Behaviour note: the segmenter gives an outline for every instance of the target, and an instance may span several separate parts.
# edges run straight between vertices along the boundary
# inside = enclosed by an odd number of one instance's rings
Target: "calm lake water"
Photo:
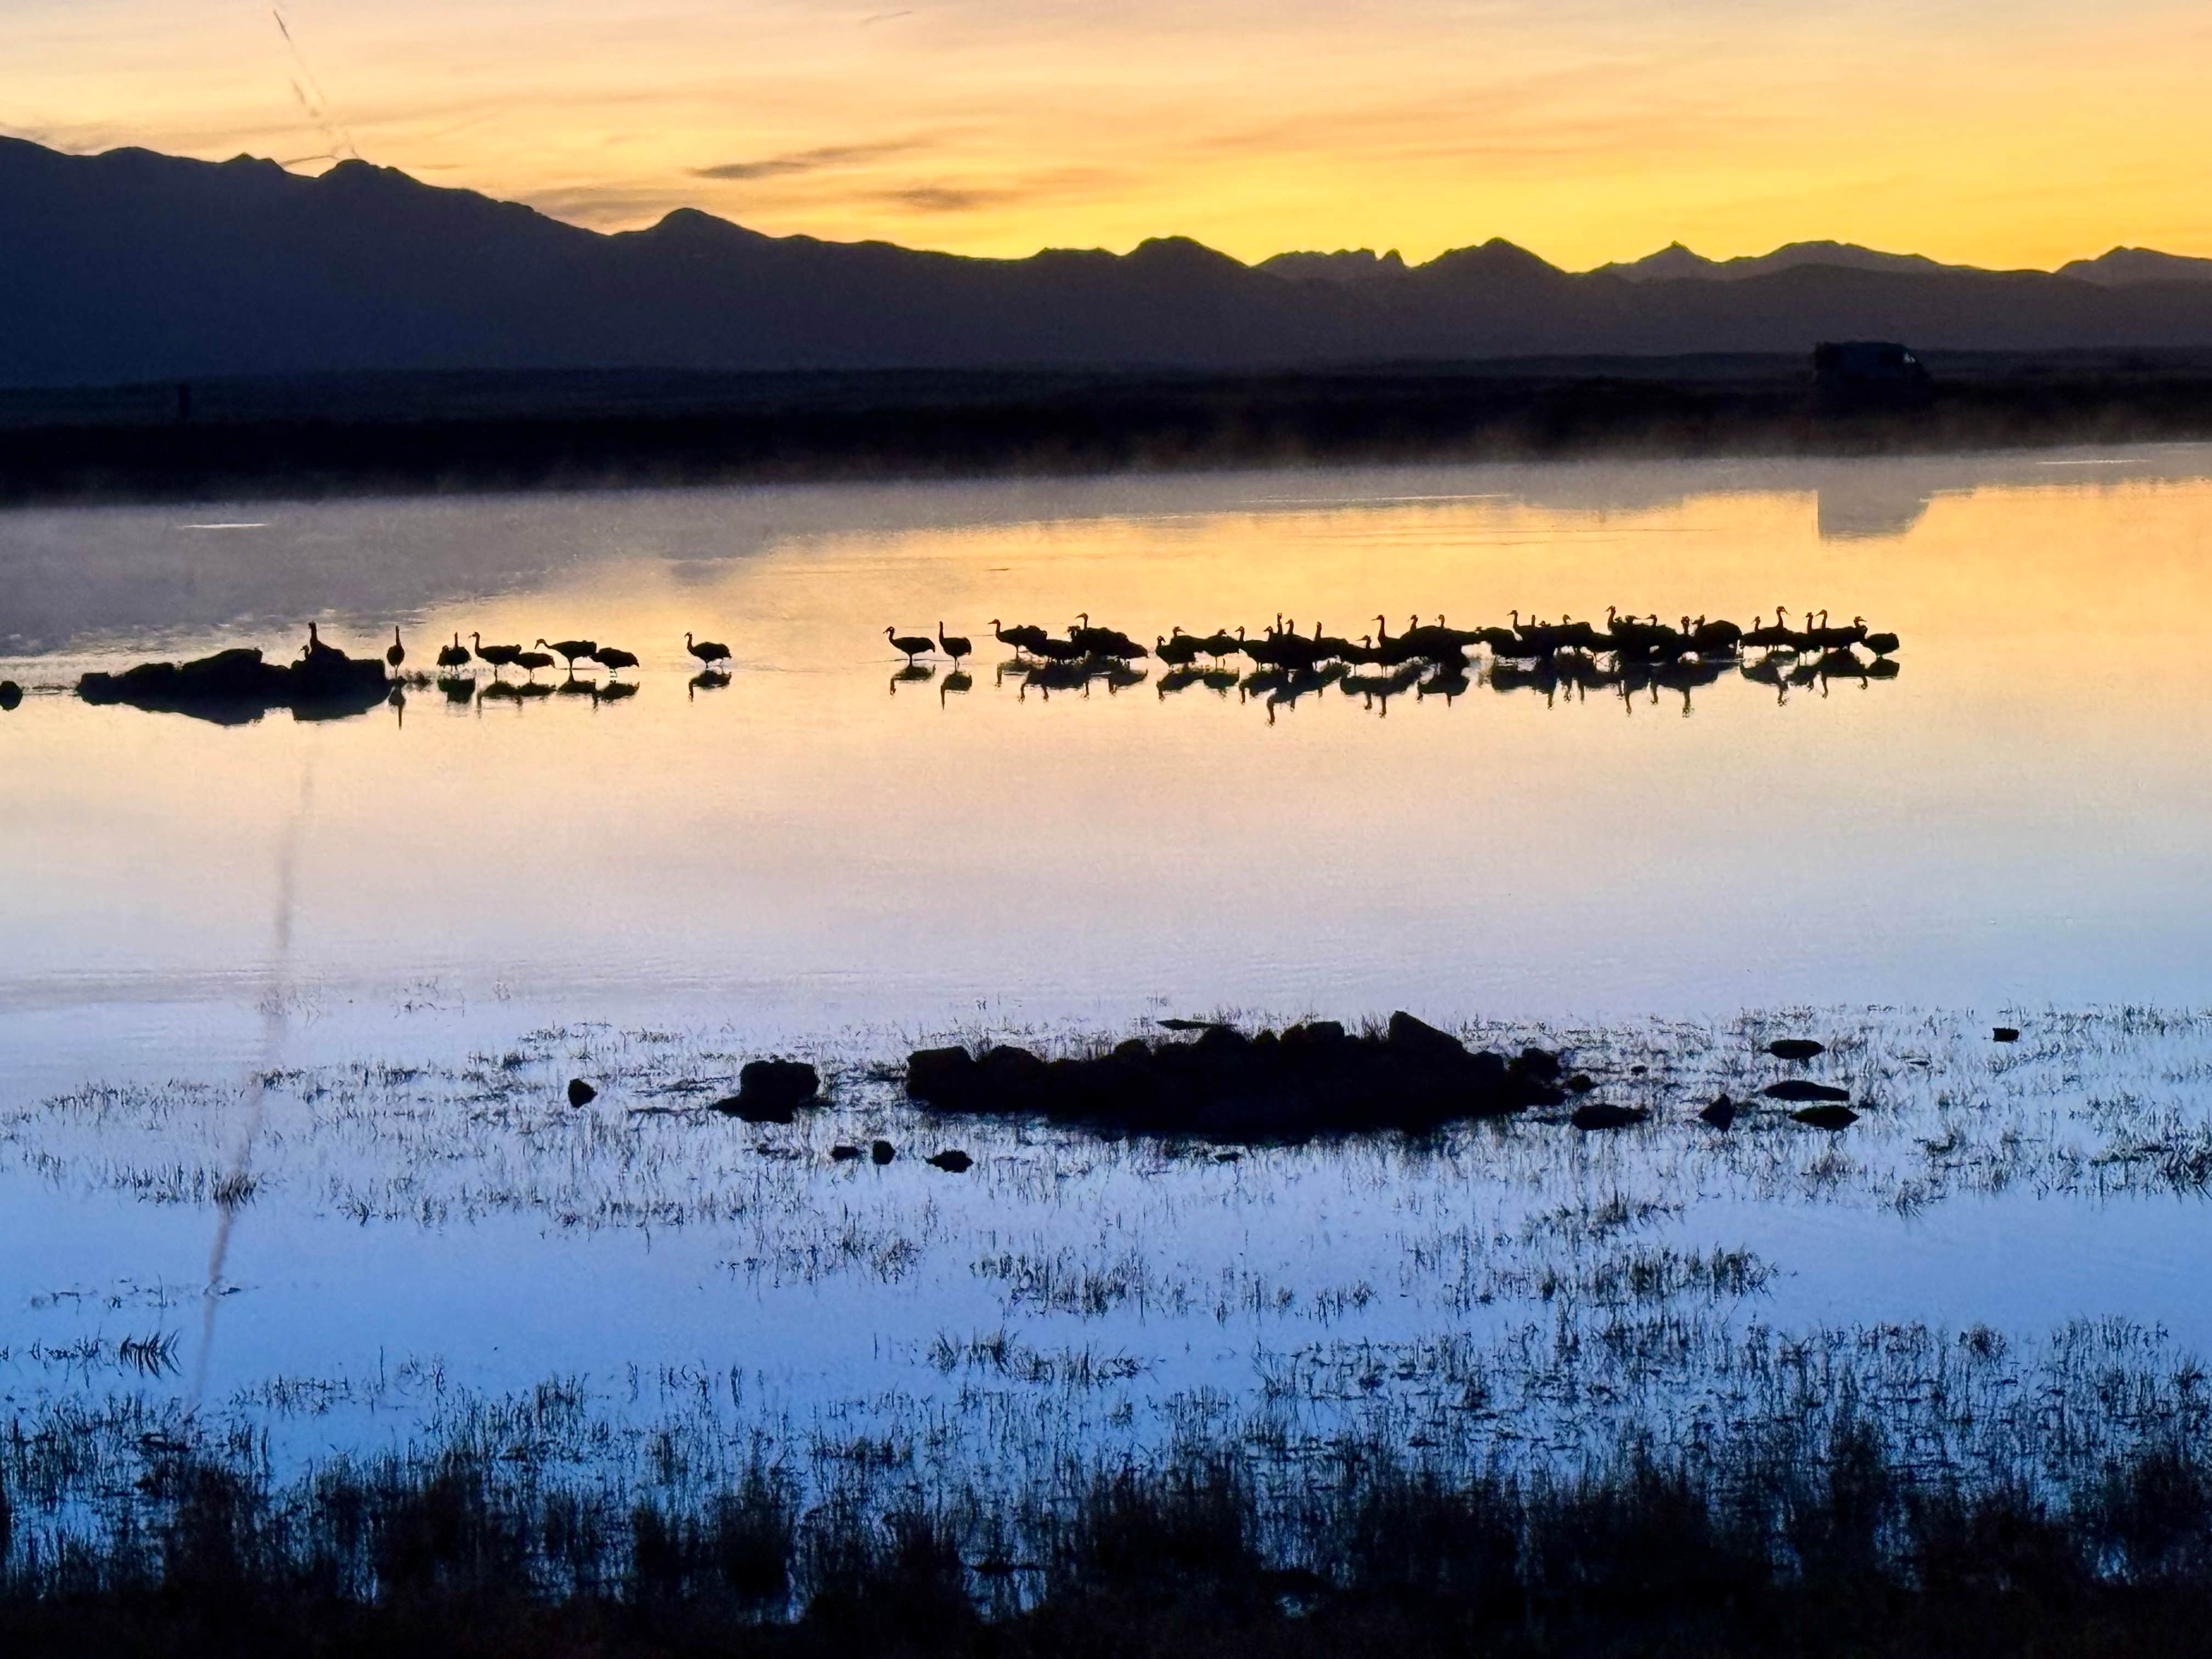
[[[556,1372],[637,1401],[637,1365],[748,1379],[728,1408],[814,1424],[1034,1419],[1037,1433],[1164,1434],[1194,1399],[1367,1402],[1474,1368],[1560,1407],[1558,1332],[1663,1315],[1701,1334],[1655,1388],[1682,1398],[1747,1331],[1998,1326],[2028,1355],[2070,1319],[2122,1317],[2146,1346],[2212,1346],[2212,1304],[2185,1267],[2200,1236],[2208,1033],[2201,1006],[2212,915],[2212,708],[2197,635],[2212,606],[2212,448],[1814,465],[1625,464],[93,510],[0,514],[0,672],[31,694],[0,722],[0,1293],[9,1401],[125,1388],[292,1413],[310,1445],[416,1422],[448,1389],[521,1389]],[[919,1122],[874,1066],[942,1034],[1118,1031],[1151,1016],[1229,1009],[1353,1018],[1393,1009],[1567,1035],[1615,1098],[1649,1097],[1661,1121],[1601,1144],[1551,1123],[1471,1131],[1435,1148],[1278,1149],[1241,1159]],[[1898,678],[1637,692],[1266,696],[1143,682],[1046,694],[1000,672],[990,617],[1064,628],[1079,611],[1139,637],[1293,618],[1345,635],[1443,612],[1456,625],[1625,611],[1771,617],[1777,603],[1900,633]],[[289,656],[313,618],[328,641],[372,653],[401,625],[416,668],[457,631],[504,641],[585,635],[637,653],[635,696],[452,701],[430,686],[356,720],[228,726],[78,702],[79,673],[245,643]],[[1719,1145],[1683,1118],[1717,1086],[1756,1088],[1756,1043],[1802,1028],[1837,1042],[1828,1073],[1879,1108],[1841,1140],[1778,1127]],[[815,1056],[836,1083],[830,1116],[782,1132],[685,1115],[696,1090],[770,1045]],[[903,680],[882,632],[939,623],[979,641],[969,681]],[[889,1170],[830,1164],[831,1140],[884,1133],[903,1149]],[[685,630],[733,646],[729,684],[694,688]],[[911,1157],[957,1139],[984,1162],[957,1181]],[[117,1346],[153,1334],[173,1356],[142,1376]],[[258,1185],[226,1218],[212,1186],[245,1170]],[[558,1098],[579,1072],[605,1085],[583,1115]],[[2017,1054],[1987,1044],[1996,1018],[2029,1028]]]
[[[2212,703],[2199,696],[2198,618],[2212,611],[2212,451],[1794,468],[1658,465],[130,509],[0,516],[0,673],[35,687],[70,685],[82,671],[250,642],[289,655],[310,618],[357,652],[380,649],[398,622],[420,666],[457,630],[500,641],[587,635],[639,654],[635,699],[453,707],[431,690],[371,719],[304,726],[281,714],[240,730],[36,695],[0,724],[9,787],[0,805],[0,1043],[17,1066],[57,1058],[51,1080],[252,1054],[272,994],[343,1036],[532,1019],[736,1020],[771,1031],[1219,1007],[1589,1015],[1863,1001],[1966,1006],[2200,997],[2212,894]],[[993,682],[1003,649],[979,652],[970,690],[894,682],[884,626],[988,635],[991,617],[1063,627],[1080,611],[1138,636],[1293,618],[1351,633],[1417,611],[1472,626],[1521,612],[1601,617],[1607,604],[1669,616],[1826,608],[1903,635],[1897,680],[1776,690],[1738,679],[1655,700],[1493,692],[1372,704],[1333,690],[1280,710],[1194,688],[1042,696]],[[732,684],[693,694],[684,631],[735,647]]]

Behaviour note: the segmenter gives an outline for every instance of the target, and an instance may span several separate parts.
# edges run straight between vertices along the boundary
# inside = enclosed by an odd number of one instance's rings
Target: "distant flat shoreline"
[[[2212,439],[2212,351],[1929,354],[1933,393],[1914,404],[1823,398],[1802,357],[1548,358],[1263,373],[893,371],[731,374],[619,371],[370,375],[193,383],[185,399],[176,385],[0,392],[0,503],[280,499],[384,494],[1064,474],[1422,461],[1867,456]]]

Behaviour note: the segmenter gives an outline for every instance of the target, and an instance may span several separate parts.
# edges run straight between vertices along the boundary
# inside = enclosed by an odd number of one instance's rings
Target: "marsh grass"
[[[22,1620],[59,1607],[306,1607],[336,1622],[456,1606],[517,1621],[583,1619],[604,1642],[805,1638],[1090,1650],[1118,1629],[1133,1650],[1394,1629],[1375,1645],[1551,1644],[1562,1628],[1692,1628],[1722,1646],[1747,1608],[1817,1607],[1842,1632],[1851,1606],[1955,1610],[2047,1589],[2071,1609],[2203,1592],[2212,1384],[2154,1328],[2091,1320],[2033,1333],[1898,1322],[1790,1323],[1790,1236],[1739,1237],[1746,1206],[1811,1212],[1875,1232],[1966,1196],[2104,1206],[2201,1199],[2212,1170],[2212,1017],[2123,1007],[2078,1015],[2010,1013],[2024,1040],[1993,1048],[1981,1018],[1865,1009],[1575,1029],[1496,1021],[1467,1029],[1480,1047],[1553,1046],[1648,1122],[1591,1136],[1542,1116],[1297,1147],[1118,1139],[1014,1119],[946,1130],[902,1102],[884,1033],[853,1033],[805,1051],[829,1081],[830,1105],[786,1128],[741,1127],[702,1109],[747,1056],[715,1034],[546,1029],[447,1065],[380,1060],[270,1073],[251,1161],[235,1156],[242,1094],[194,1083],[88,1089],[0,1109],[0,1175],[58,1202],[281,1217],[309,1240],[404,1228],[465,1255],[475,1230],[613,1245],[696,1232],[701,1276],[750,1298],[716,1363],[605,1365],[504,1395],[460,1388],[434,1352],[355,1374],[268,1376],[195,1413],[173,1396],[178,1292],[143,1279],[39,1291],[11,1341],[0,1449],[7,1594]],[[1746,1102],[1781,1073],[1763,1044],[1787,1034],[1830,1044],[1806,1074],[1848,1087],[1864,1115],[1836,1137],[1754,1105],[1723,1133],[1695,1116],[1717,1092]],[[778,1321],[814,1319],[830,1297],[887,1319],[868,1369],[817,1376],[777,1370]],[[1102,1050],[1118,1035],[1068,1028],[1013,1034],[1049,1053]],[[898,1149],[887,1166],[828,1154],[880,1135]],[[957,1178],[920,1162],[949,1143],[977,1158]],[[602,1091],[583,1110],[564,1099],[574,1074]]]
[[[2032,1016],[2021,1043],[1991,1046],[1979,1018],[1895,1011],[1783,1011],[1723,1022],[1652,1021],[1603,1029],[1493,1020],[1463,1028],[1478,1047],[1554,1047],[1608,1099],[1651,1111],[1649,1123],[1600,1138],[1568,1134],[1550,1116],[1464,1127],[1400,1145],[1400,1160],[1468,1172],[1578,1209],[1607,1181],[1630,1203],[1674,1202],[1723,1193],[1762,1199],[1860,1202],[1904,1212],[1962,1195],[2021,1191],[2097,1200],[2212,1188],[2212,1119],[2201,1084],[2212,1071],[2212,1015],[2125,1008]],[[748,1056],[704,1036],[583,1027],[540,1030],[450,1066],[382,1060],[264,1074],[266,1126],[247,1167],[235,1158],[236,1093],[198,1082],[89,1086],[34,1103],[0,1107],[0,1159],[57,1186],[165,1205],[240,1205],[281,1186],[328,1216],[434,1228],[500,1214],[530,1214],[565,1230],[757,1224],[766,1237],[785,1231],[832,1140],[884,1137],[919,1153],[949,1138],[903,1103],[874,1032],[852,1032],[801,1051],[823,1071],[832,1106],[789,1129],[750,1139],[696,1114]],[[1116,1144],[1018,1121],[963,1126],[959,1138],[1005,1154],[1003,1180],[1037,1188],[1104,1164],[1133,1175],[1194,1170],[1211,1150],[1171,1143]],[[1850,1091],[1863,1115],[1844,1136],[1822,1136],[1758,1103],[1758,1088],[1785,1071],[1762,1053],[1771,1036],[1809,1032],[1830,1045],[1809,1071]],[[1097,1054],[1125,1033],[1060,1028],[988,1034],[1033,1042],[1041,1052]],[[1749,1106],[1726,1135],[1696,1122],[1695,1111],[1721,1092]],[[560,1094],[567,1076],[598,1079],[602,1101],[579,1113]]]
[[[2194,1425],[2166,1419],[2124,1441],[2079,1442],[2062,1419],[2111,1415],[2111,1389],[2041,1407],[2039,1440],[1979,1472],[1930,1464],[1864,1391],[1795,1424],[1765,1423],[1692,1443],[1628,1433],[1597,1458],[1525,1467],[1463,1462],[1377,1433],[1305,1444],[1249,1432],[1188,1441],[1156,1459],[1068,1458],[1012,1493],[964,1477],[843,1469],[818,1486],[759,1440],[621,1459],[567,1462],[551,1449],[591,1435],[574,1386],[555,1383],[525,1399],[484,1406],[440,1441],[274,1479],[258,1441],[118,1405],[106,1414],[15,1422],[0,1446],[0,1547],[7,1550],[0,1609],[12,1632],[56,1644],[64,1627],[139,1646],[158,1622],[167,1652],[254,1629],[325,1644],[430,1621],[432,1651],[483,1650],[526,1630],[621,1632],[623,1644],[920,1651],[1238,1652],[1286,1642],[1319,1652],[1359,1632],[1392,1632],[1419,1650],[1601,1651],[1691,1631],[1729,1650],[1758,1651],[1771,1618],[1860,1608],[1839,1630],[1797,1632],[1799,1651],[1868,1650],[1867,1609],[1907,1633],[2002,1613],[2004,1635],[2088,1650],[2139,1620],[2152,1630],[2212,1594],[2212,1475]],[[88,1501],[101,1524],[58,1534],[50,1515]],[[2138,1406],[2174,1384],[2136,1376]],[[1962,1650],[2009,1651],[1989,1630]]]

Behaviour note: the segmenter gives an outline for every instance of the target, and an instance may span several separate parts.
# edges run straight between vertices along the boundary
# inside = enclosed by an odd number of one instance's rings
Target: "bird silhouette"
[[[1756,648],[1769,649],[1790,644],[1790,631],[1781,623],[1781,613],[1778,610],[1775,624],[1760,625],[1758,614],[1754,615],[1753,627],[1741,636],[1741,643]]]
[[[453,635],[452,645],[440,649],[437,659],[438,667],[447,670],[465,667],[471,660],[471,653],[468,648],[460,647],[457,631]]]
[[[1314,647],[1322,659],[1349,660],[1356,649],[1349,640],[1340,637],[1324,635],[1320,623],[1315,625]]]
[[[1033,625],[1018,624],[1012,628],[1004,627],[999,618],[990,620],[995,639],[1018,653],[1033,650],[1036,645],[1048,637],[1046,631]]]
[[[1156,636],[1154,653],[1161,661],[1176,669],[1188,668],[1203,651],[1201,641],[1183,633],[1178,627],[1170,636]]]
[[[549,649],[563,659],[570,672],[574,672],[575,660],[579,658],[591,658],[598,649],[596,641],[586,640],[572,640],[550,642],[542,636],[536,641],[537,645]]]
[[[601,646],[590,654],[611,673],[625,668],[635,668],[639,660],[632,653],[611,646]]]
[[[938,623],[937,641],[939,647],[952,660],[956,672],[962,659],[972,653],[971,640],[964,636],[947,636],[945,633],[942,619]]]
[[[1051,664],[1068,664],[1079,661],[1089,654],[1082,646],[1071,640],[1061,640],[1045,635],[1036,640],[1030,648],[1030,654]]]
[[[910,665],[915,658],[930,651],[935,647],[935,641],[927,636],[901,636],[896,635],[895,627],[887,627],[884,631],[887,637],[895,647],[906,655]]]
[[[700,661],[705,668],[711,669],[714,664],[727,660],[731,653],[727,646],[716,641],[701,641],[695,642],[691,634],[688,630],[684,638],[687,651]]]
[[[393,641],[384,654],[387,664],[396,673],[404,664],[406,655],[398,628],[395,625]]]
[[[308,623],[308,640],[301,654],[302,659],[310,663],[320,663],[343,659],[344,653],[320,641],[317,624],[312,621]]]
[[[534,673],[542,668],[549,668],[553,665],[554,658],[546,653],[533,650],[518,653],[514,659],[515,665],[525,667],[528,678],[534,683]]]
[[[495,679],[504,666],[514,664],[521,653],[520,646],[494,644],[488,647],[482,642],[480,633],[471,633],[477,658],[494,666]]]
[[[1091,626],[1089,613],[1079,614],[1079,626],[1070,626],[1070,640],[1087,653],[1126,660],[1147,655],[1147,651],[1117,629]]]

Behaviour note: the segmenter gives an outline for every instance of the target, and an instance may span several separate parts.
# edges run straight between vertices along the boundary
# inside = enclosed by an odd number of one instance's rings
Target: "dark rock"
[[[910,1054],[906,1067],[905,1092],[908,1097],[945,1109],[961,1109],[969,1105],[979,1085],[976,1061],[964,1047],[947,1047],[917,1050]]]
[[[1231,1025],[1214,1024],[1206,1027],[1201,1033],[1194,1047],[1201,1053],[1212,1055],[1243,1055],[1249,1049],[1249,1040]]]
[[[21,686],[13,681],[0,681],[0,711],[12,711],[20,706],[23,696]]]
[[[1842,1130],[1857,1121],[1858,1115],[1845,1105],[1826,1104],[1802,1108],[1791,1115],[1796,1120],[1808,1126],[1832,1132]]]
[[[1018,1047],[1000,1045],[988,1049],[978,1063],[981,1082],[992,1110],[1023,1110],[1023,1102],[1042,1092],[1047,1083],[1047,1064],[1033,1053]]]
[[[960,1149],[949,1149],[933,1155],[926,1160],[931,1165],[949,1173],[957,1174],[965,1172],[973,1167],[974,1161],[969,1154]]]
[[[1557,1054],[1529,1046],[1524,1048],[1514,1063],[1520,1074],[1539,1083],[1549,1084],[1558,1081],[1564,1069]]]
[[[361,714],[386,702],[389,689],[382,661],[355,659],[325,646],[301,662],[286,665],[266,663],[257,648],[235,648],[180,665],[167,662],[141,664],[120,674],[89,673],[80,679],[78,695],[95,706],[124,705],[151,712],[178,713],[221,724],[245,724],[258,720],[271,708],[289,708],[300,720],[336,719]]]
[[[847,1144],[836,1144],[830,1148],[830,1156],[834,1162],[844,1162],[856,1160],[863,1155],[860,1147]]]
[[[592,1085],[582,1079],[573,1079],[568,1083],[566,1091],[568,1101],[572,1107],[580,1108],[586,1106],[597,1097],[598,1091]]]
[[[1577,1108],[1570,1121],[1577,1129],[1587,1132],[1616,1129],[1644,1122],[1650,1114],[1644,1109],[1604,1103],[1589,1102]]]
[[[1578,1095],[1589,1093],[1595,1086],[1595,1081],[1587,1073],[1576,1073],[1566,1079],[1564,1086],[1571,1093]]]
[[[1850,1097],[1847,1090],[1802,1079],[1790,1079],[1766,1085],[1761,1091],[1767,1097],[1782,1102],[1847,1102]]]
[[[2002,1043],[2009,1043],[2017,1042],[2021,1033],[2016,1027],[1999,1026],[1993,1029],[1991,1040]]]
[[[1790,1061],[1802,1062],[1811,1060],[1825,1051],[1825,1045],[1820,1042],[1800,1038],[1782,1038],[1767,1044],[1768,1052],[1774,1057]]]
[[[1468,1051],[1459,1039],[1400,1010],[1392,1014],[1389,1022],[1387,1039],[1392,1048],[1417,1062],[1427,1064],[1449,1064],[1468,1058]]]
[[[1739,1108],[1727,1095],[1722,1094],[1699,1112],[1698,1115],[1701,1120],[1715,1128],[1723,1131],[1729,1130],[1738,1115]]]
[[[796,1112],[787,1106],[769,1106],[757,1100],[748,1100],[742,1092],[712,1102],[709,1109],[748,1123],[787,1125],[795,1121]]]
[[[871,1142],[870,1153],[872,1163],[878,1166],[886,1165],[894,1160],[896,1154],[892,1144],[884,1139],[878,1139]]]
[[[1033,1115],[1050,1121],[1081,1122],[1115,1133],[1199,1136],[1216,1142],[1280,1141],[1394,1129],[1419,1134],[1449,1122],[1563,1103],[1558,1056],[1534,1048],[1509,1060],[1496,1053],[1471,1053],[1455,1039],[1407,1016],[1393,1023],[1394,1036],[1354,1036],[1335,1022],[1319,1021],[1248,1036],[1224,1024],[1205,1024],[1194,1040],[1125,1040],[1107,1054],[1046,1060],[1024,1049],[999,1046],[971,1062],[963,1050],[925,1050],[909,1058],[907,1091],[939,1112]]]
[[[815,1068],[807,1063],[781,1059],[763,1059],[747,1063],[739,1073],[738,1115],[749,1121],[790,1122],[798,1108],[816,1103],[819,1093],[819,1079]]]
[[[1337,1021],[1310,1021],[1288,1028],[1281,1033],[1281,1045],[1285,1053],[1334,1053],[1348,1041],[1345,1027]]]

